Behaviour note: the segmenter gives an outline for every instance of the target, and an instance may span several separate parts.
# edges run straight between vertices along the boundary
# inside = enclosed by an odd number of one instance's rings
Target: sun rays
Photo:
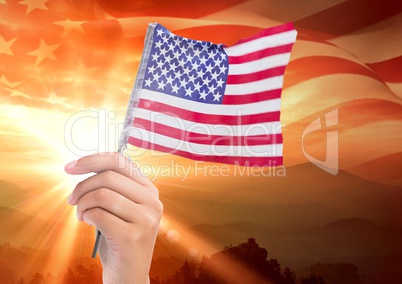
[[[27,246],[34,248],[37,252],[28,265],[26,271],[42,270],[56,273],[65,270],[74,259],[89,258],[94,239],[94,229],[79,223],[75,216],[75,209],[67,204],[67,197],[78,182],[86,176],[70,176],[64,173],[63,168],[66,163],[83,155],[116,150],[123,118],[116,108],[119,103],[113,100],[114,94],[104,92],[98,108],[85,108],[88,103],[85,98],[99,96],[97,88],[86,88],[87,96],[81,92],[83,102],[75,108],[74,114],[67,109],[61,110],[57,100],[57,94],[53,93],[54,99],[42,103],[54,106],[46,109],[35,106],[0,106],[3,141],[4,149],[2,153],[2,164],[1,179],[10,181],[22,188],[27,195],[21,197],[18,203],[10,204],[12,208],[33,217],[31,221],[20,228],[9,242],[16,247]],[[174,201],[174,197],[164,198],[169,208],[165,211],[159,236],[167,249],[167,254],[177,251],[189,258],[198,258],[220,249],[188,231],[187,225],[176,219],[182,211],[186,211],[191,215],[203,214]],[[163,185],[174,185],[180,190],[192,190],[191,186],[186,184],[184,178],[172,169],[156,175],[148,172],[147,176],[163,188]],[[160,155],[135,151],[133,161],[140,165],[154,168],[169,164],[175,159],[168,155]],[[180,163],[186,167],[191,167],[191,162],[184,159],[180,159],[174,163]]]

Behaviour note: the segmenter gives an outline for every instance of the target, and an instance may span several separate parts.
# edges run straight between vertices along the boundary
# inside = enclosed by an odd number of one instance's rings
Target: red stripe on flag
[[[281,166],[283,163],[283,157],[255,157],[233,156],[211,156],[201,155],[195,154],[180,150],[174,149],[164,146],[159,145],[146,141],[135,138],[130,136],[128,139],[128,143],[134,146],[154,151],[163,152],[169,154],[176,155],[190,159],[195,160],[201,161],[222,163],[238,165],[239,166],[251,166],[266,167]]]
[[[306,17],[300,19],[294,22],[303,36],[303,34],[313,35],[315,40],[318,39],[324,41],[341,36],[347,35],[390,18],[402,12],[402,8],[401,1],[381,1],[377,0],[355,1],[348,0],[350,1],[339,1],[340,3],[319,11]]]
[[[402,56],[397,57],[393,58],[380,62],[372,63],[370,63],[365,64],[377,74],[380,78],[388,83],[402,83],[401,69],[402,63]]]
[[[272,35],[278,34],[280,33],[289,31],[294,30],[294,28],[293,23],[288,23],[284,24],[269,28],[263,30],[253,36],[251,36],[245,39],[240,40],[233,45],[235,45],[243,43],[252,41],[259,38]]]
[[[180,129],[140,118],[135,118],[133,127],[140,126],[140,129],[144,129],[155,133],[174,138],[175,139],[185,141],[192,143],[211,145],[247,146],[264,145],[279,144],[283,144],[282,133],[274,134],[253,135],[247,136],[230,136],[206,134],[197,133],[185,130]]]
[[[244,95],[233,95],[225,94],[223,100],[223,104],[231,105],[240,104],[244,104],[258,102],[263,101],[280,98],[281,97],[282,89],[275,89],[277,90],[272,90],[256,93]]]
[[[270,112],[258,114],[246,115],[234,116],[236,115],[215,115],[200,113],[192,111],[179,108],[169,105],[165,104],[144,99],[140,99],[138,107],[149,111],[153,111],[169,115],[173,117],[178,117],[185,120],[200,123],[215,124],[238,125],[246,125],[266,122],[270,122],[279,121],[280,115],[280,111]]]
[[[283,75],[285,71],[286,66],[280,66],[278,67],[272,68],[264,70],[257,72],[239,75],[229,75],[227,79],[227,84],[240,84],[253,82],[272,77],[279,76]]]
[[[289,44],[270,48],[266,48],[266,49],[239,56],[228,56],[228,60],[229,64],[239,64],[257,60],[263,58],[274,55],[285,53],[290,53],[292,49],[293,43]]]

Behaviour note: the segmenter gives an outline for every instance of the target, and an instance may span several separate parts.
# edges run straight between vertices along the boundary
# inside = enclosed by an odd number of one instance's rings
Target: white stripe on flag
[[[256,72],[276,67],[285,66],[288,64],[290,57],[290,53],[283,53],[285,54],[280,54],[266,57],[261,59],[248,62],[240,64],[229,64],[229,75],[236,75],[247,74]]]
[[[263,37],[255,39],[251,41],[238,44],[228,47],[224,47],[225,52],[229,56],[239,56],[247,54],[268,48],[273,47],[294,43],[297,33],[294,29],[290,31],[282,32],[281,33]]]
[[[201,134],[212,135],[239,136],[259,135],[276,134],[281,134],[281,122],[273,122],[259,123],[248,125],[236,125],[236,126],[220,124],[208,124],[192,122],[181,118],[157,112],[138,108],[136,114],[136,118],[144,119],[153,123],[157,123],[179,129]]]

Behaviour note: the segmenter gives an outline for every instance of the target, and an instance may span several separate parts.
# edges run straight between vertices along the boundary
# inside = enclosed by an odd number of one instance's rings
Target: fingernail
[[[66,165],[65,168],[66,170],[70,170],[70,169],[74,168],[78,161],[79,160],[75,160],[71,162]]]
[[[68,203],[72,205],[73,195],[73,191],[68,197],[67,202],[68,200]]]

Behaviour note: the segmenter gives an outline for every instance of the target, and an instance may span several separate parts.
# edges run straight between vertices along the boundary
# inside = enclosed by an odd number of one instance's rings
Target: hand
[[[103,268],[103,283],[149,283],[149,270],[158,229],[163,209],[157,188],[146,177],[142,176],[139,169],[125,157],[117,153],[105,153],[84,157],[65,166],[65,171],[72,175],[84,174],[92,172],[96,174],[78,183],[68,200],[71,205],[77,205],[77,219],[98,228],[102,234],[99,246],[99,251]]]

